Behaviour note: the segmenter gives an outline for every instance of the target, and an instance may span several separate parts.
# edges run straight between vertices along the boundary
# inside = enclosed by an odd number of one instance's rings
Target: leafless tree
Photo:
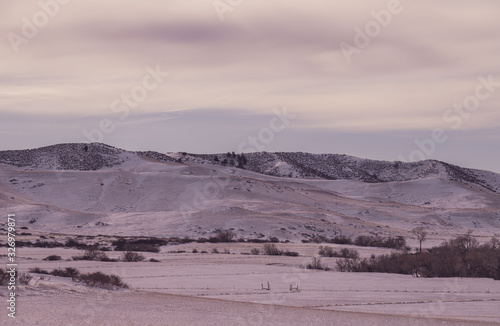
[[[417,227],[412,230],[412,232],[417,238],[419,242],[420,247],[419,248],[419,252],[422,252],[422,244],[426,239],[428,234],[426,230],[422,227]]]

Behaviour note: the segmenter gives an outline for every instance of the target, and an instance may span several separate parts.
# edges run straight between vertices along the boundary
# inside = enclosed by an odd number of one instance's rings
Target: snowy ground
[[[146,257],[159,259],[159,263],[143,262],[136,263],[110,262],[66,261],[49,262],[41,260],[51,254],[61,255],[65,260],[80,252],[78,250],[60,249],[20,248],[20,271],[35,267],[50,270],[60,267],[76,267],[82,272],[100,271],[119,275],[131,286],[130,290],[112,292],[75,285],[68,279],[48,276],[42,281],[37,274],[31,284],[19,291],[17,324],[10,321],[5,324],[6,312],[0,317],[1,325],[333,325],[481,325],[485,322],[500,325],[500,282],[487,279],[426,279],[403,275],[328,272],[303,270],[300,266],[309,262],[319,245],[305,244],[287,244],[286,248],[300,252],[300,257],[283,257],[243,255],[253,248],[263,246],[252,244],[188,244],[164,247],[160,253],[145,253]],[[364,248],[361,252],[362,256],[382,253],[385,249]],[[213,248],[230,250],[231,254],[211,254]],[[335,259],[322,259],[327,265],[334,267]],[[263,290],[261,284],[266,285],[270,283],[271,290]],[[210,253],[191,253],[193,248]],[[168,253],[182,249],[187,253]],[[118,257],[119,253],[111,252],[110,257]],[[290,291],[290,285],[299,289]],[[2,288],[1,295],[6,295]]]
[[[263,245],[242,243],[222,244],[190,244],[164,247],[160,253],[146,253],[145,257],[161,260],[157,263],[145,262],[136,263],[72,261],[71,257],[82,252],[72,249],[17,248],[19,270],[23,272],[34,266],[49,270],[74,266],[84,273],[99,271],[120,275],[132,290],[114,292],[86,288],[67,279],[53,277],[42,279],[37,275],[30,285],[19,289],[17,321],[7,320],[6,308],[0,315],[0,325],[323,325],[482,325],[486,323],[500,325],[500,282],[487,279],[422,279],[404,275],[347,273],[304,270],[301,266],[306,265],[318,251],[318,245],[300,243],[313,236],[359,235],[406,236],[412,249],[418,244],[409,230],[422,225],[430,234],[424,246],[429,247],[472,229],[480,242],[488,241],[493,235],[500,235],[500,195],[477,185],[448,180],[437,174],[429,178],[373,184],[356,181],[337,181],[279,178],[229,167],[199,164],[183,165],[123,152],[120,157],[124,164],[94,171],[56,170],[44,165],[36,168],[0,164],[0,216],[16,213],[18,232],[25,232],[17,239],[26,241],[55,240],[64,242],[66,238],[87,235],[95,242],[107,240],[105,235],[210,238],[216,229],[233,229],[237,237],[266,239],[272,237],[295,242],[280,248],[299,252],[300,257],[249,256],[250,250]],[[358,248],[362,257],[387,253],[386,249]],[[49,262],[42,259],[53,254],[62,256],[63,261]],[[486,177],[500,182],[497,174],[479,171]],[[335,258],[321,260],[328,266],[335,268]],[[4,288],[0,290],[0,301],[5,302],[7,294]],[[231,254],[210,253],[215,248],[221,252],[227,249]],[[5,231],[6,221],[1,219],[0,228]],[[109,252],[113,259],[121,253]],[[286,171],[287,166],[280,164],[279,169]]]

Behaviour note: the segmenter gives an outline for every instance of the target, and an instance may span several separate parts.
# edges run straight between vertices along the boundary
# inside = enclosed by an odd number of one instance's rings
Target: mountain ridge
[[[316,154],[300,152],[261,152],[237,154],[233,153],[204,154],[176,153],[164,154],[153,151],[129,151],[101,143],[66,143],[42,147],[35,149],[0,151],[0,163],[21,167],[25,167],[58,170],[74,170],[87,171],[114,167],[122,164],[129,159],[127,155],[138,155],[162,162],[174,162],[186,165],[198,164],[234,167],[270,176],[303,179],[336,180],[353,180],[369,183],[377,183],[418,180],[433,177],[437,177],[459,182],[478,185],[483,188],[496,193],[500,193],[500,175],[493,172],[466,168],[436,160],[427,160],[415,162],[387,161],[365,159],[343,154]]]

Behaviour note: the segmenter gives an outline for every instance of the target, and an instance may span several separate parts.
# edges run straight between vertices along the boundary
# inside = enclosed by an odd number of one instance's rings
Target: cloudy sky
[[[469,167],[500,171],[500,19],[500,2],[496,0],[463,1],[459,0],[384,0],[346,1],[318,0],[300,1],[278,0],[173,0],[167,1],[67,0],[17,1],[0,1],[0,115],[0,149],[30,148],[65,142],[99,141],[130,150],[183,151],[204,153],[250,150],[343,153],[368,158],[388,160],[414,160],[434,158]]]

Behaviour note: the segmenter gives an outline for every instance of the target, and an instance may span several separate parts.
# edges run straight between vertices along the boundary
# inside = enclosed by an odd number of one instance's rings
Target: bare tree
[[[419,251],[421,254],[422,250],[422,244],[427,238],[428,233],[427,232],[423,227],[417,227],[412,230],[412,232],[417,238],[419,242],[420,248],[419,246]]]

